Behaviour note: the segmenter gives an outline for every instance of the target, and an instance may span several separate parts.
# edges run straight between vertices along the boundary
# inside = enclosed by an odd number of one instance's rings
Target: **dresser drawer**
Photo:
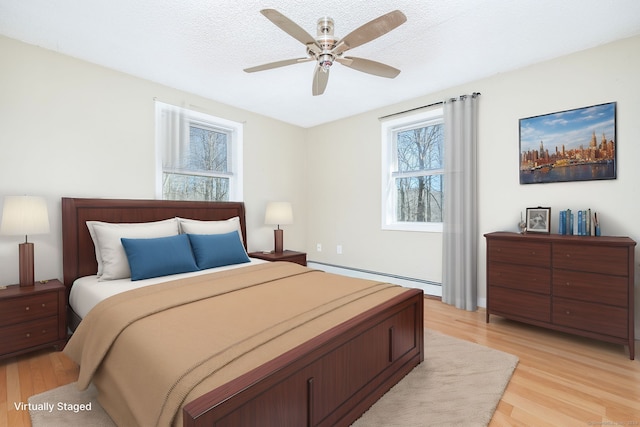
[[[0,301],[0,326],[4,326],[41,318],[56,316],[58,312],[58,292],[45,292],[29,296],[18,298],[8,298]]]
[[[620,338],[627,338],[628,334],[628,326],[629,318],[627,309],[588,302],[584,302],[555,297],[553,305],[553,323],[559,325]]]
[[[489,284],[493,286],[497,286],[549,295],[551,287],[551,274],[549,268],[544,268],[503,263],[501,262],[490,262],[488,266],[488,276]]]
[[[586,245],[558,243],[553,245],[553,264],[554,268],[558,268],[623,276],[628,276],[628,249],[625,247],[606,247],[595,245]]]
[[[629,292],[628,285],[628,281],[626,277],[615,276],[592,273],[587,273],[567,270],[553,269],[553,295],[557,297],[562,297],[585,301],[618,306],[623,307],[627,307],[629,302],[628,297]]]
[[[51,342],[58,340],[58,317],[50,317],[48,318],[31,321],[0,328],[0,352],[4,354]]]
[[[531,242],[519,241],[497,240],[491,240],[487,242],[488,262],[499,261],[506,263],[544,267],[550,268],[551,262],[551,244],[544,242]]]
[[[491,313],[501,314],[515,319],[519,318],[523,318],[546,322],[551,322],[551,311],[550,296],[531,293],[510,289],[490,286],[489,290],[490,300],[490,304],[489,309]]]

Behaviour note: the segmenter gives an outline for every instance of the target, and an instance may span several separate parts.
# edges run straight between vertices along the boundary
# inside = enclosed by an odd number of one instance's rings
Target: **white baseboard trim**
[[[442,296],[442,289],[440,283],[425,280],[384,273],[371,271],[348,267],[313,261],[308,261],[307,265],[311,268],[313,268],[331,273],[339,274],[347,276],[390,283],[413,288],[418,288],[423,290],[425,294],[440,297]]]

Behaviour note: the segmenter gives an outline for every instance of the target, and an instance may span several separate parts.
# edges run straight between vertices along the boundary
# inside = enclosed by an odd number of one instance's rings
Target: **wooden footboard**
[[[423,316],[423,294],[421,290],[412,289],[395,298],[348,321],[316,337],[302,345],[214,390],[187,404],[183,410],[184,426],[259,426],[263,427],[302,426],[349,426],[387,391],[424,359]]]

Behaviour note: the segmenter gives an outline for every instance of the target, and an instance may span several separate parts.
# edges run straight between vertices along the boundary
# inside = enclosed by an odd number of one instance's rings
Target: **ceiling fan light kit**
[[[327,86],[330,68],[336,62],[358,71],[386,78],[395,78],[401,71],[383,63],[362,58],[352,57],[342,57],[346,51],[371,41],[389,32],[405,22],[407,18],[401,11],[397,10],[385,14],[359,27],[343,38],[338,40],[334,35],[334,20],[329,17],[321,17],[317,23],[317,38],[313,37],[294,22],[274,9],[265,9],[260,12],[277,26],[306,46],[307,57],[283,60],[244,69],[244,71],[250,73],[291,65],[303,62],[316,61],[317,65],[314,72],[312,87],[312,94],[315,96],[323,94]]]

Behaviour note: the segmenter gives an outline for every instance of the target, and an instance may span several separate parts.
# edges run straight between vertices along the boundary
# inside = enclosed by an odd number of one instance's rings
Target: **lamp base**
[[[20,286],[34,286],[34,247],[33,243],[26,242],[19,244],[19,272]]]
[[[275,229],[274,232],[274,236],[275,246],[274,253],[280,254],[283,253],[283,230],[281,229]]]

